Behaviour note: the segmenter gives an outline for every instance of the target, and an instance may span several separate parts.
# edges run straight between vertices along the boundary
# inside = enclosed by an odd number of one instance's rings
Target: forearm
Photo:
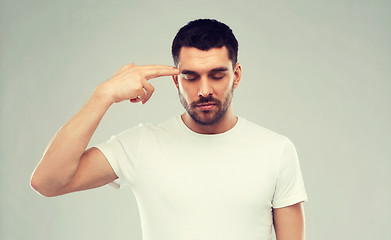
[[[84,152],[92,136],[105,113],[112,103],[102,89],[101,84],[94,92],[90,98],[84,106],[57,132],[52,140],[49,144],[42,158],[34,172],[30,184],[42,194],[49,194],[57,189],[66,185],[72,178],[78,167],[80,158]]]

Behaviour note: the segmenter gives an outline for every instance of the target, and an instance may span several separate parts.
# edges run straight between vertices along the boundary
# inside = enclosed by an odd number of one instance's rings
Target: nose
[[[198,96],[207,97],[212,95],[213,93],[213,89],[210,82],[207,78],[202,78],[201,80],[200,78],[200,83]]]

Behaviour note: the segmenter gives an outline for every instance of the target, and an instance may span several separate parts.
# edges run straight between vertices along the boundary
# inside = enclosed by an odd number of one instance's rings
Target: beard
[[[216,123],[224,116],[230,105],[232,100],[233,94],[234,89],[232,85],[230,90],[227,95],[224,99],[223,102],[211,96],[206,97],[200,96],[198,101],[192,102],[190,105],[178,88],[178,90],[180,101],[183,106],[187,112],[196,123],[203,125],[212,125]],[[207,103],[215,104],[217,110],[213,110],[201,111],[197,109],[197,105],[202,104],[209,104]]]

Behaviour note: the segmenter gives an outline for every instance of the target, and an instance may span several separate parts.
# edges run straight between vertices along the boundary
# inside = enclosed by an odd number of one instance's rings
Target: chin
[[[225,115],[218,112],[213,111],[205,111],[201,112],[197,112],[199,113],[193,112],[188,112],[188,113],[195,122],[201,125],[208,126],[213,125],[219,121]]]

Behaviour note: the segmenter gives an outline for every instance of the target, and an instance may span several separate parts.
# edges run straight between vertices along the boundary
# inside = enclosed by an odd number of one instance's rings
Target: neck
[[[227,110],[223,117],[217,122],[211,125],[203,125],[196,122],[195,122],[187,112],[181,115],[182,120],[187,127],[191,130],[197,133],[204,134],[217,134],[225,132],[233,128],[237,122],[238,120],[237,116],[235,116],[233,112],[232,105],[227,109]]]

